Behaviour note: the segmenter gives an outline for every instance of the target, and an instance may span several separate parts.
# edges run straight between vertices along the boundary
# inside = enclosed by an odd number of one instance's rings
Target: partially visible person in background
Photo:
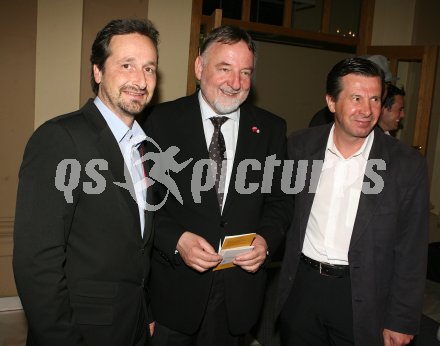
[[[333,122],[334,118],[333,113],[329,110],[327,105],[321,109],[317,112],[315,113],[310,122],[308,127],[313,127],[328,124]]]
[[[387,134],[394,131],[398,130],[401,126],[401,120],[405,117],[404,106],[404,102],[405,92],[403,88],[399,88],[393,84],[389,84],[387,89],[387,93],[383,101],[382,106],[382,110],[381,115],[378,122],[378,126]]]

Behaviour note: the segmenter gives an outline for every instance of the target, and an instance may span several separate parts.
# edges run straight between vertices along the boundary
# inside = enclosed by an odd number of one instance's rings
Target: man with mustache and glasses
[[[137,191],[135,200],[128,190],[115,184],[120,182],[133,187],[145,178],[138,150],[147,136],[135,119],[151,100],[156,84],[158,32],[150,21],[122,19],[110,21],[97,35],[92,47],[91,62],[91,82],[96,98],[87,102],[80,110],[51,119],[37,129],[28,142],[21,167],[15,221],[13,267],[18,291],[28,322],[28,334],[27,345],[112,345],[116,346],[147,345],[154,327],[149,307],[149,299],[145,285],[149,273],[152,238],[152,214],[145,210],[145,198],[150,199],[149,191]]]
[[[264,265],[277,248],[289,223],[290,199],[281,193],[279,167],[275,167],[274,179],[269,181],[273,185],[262,192],[263,168],[267,157],[284,158],[286,121],[247,102],[255,61],[255,46],[250,36],[243,30],[232,26],[222,26],[208,33],[195,64],[195,73],[201,88],[192,95],[156,106],[145,125],[146,133],[153,138],[163,150],[175,145],[181,150],[175,158],[181,163],[191,158],[193,162],[177,173],[169,173],[176,183],[183,198],[183,204],[170,194],[163,207],[156,212],[154,224],[155,230],[150,291],[156,327],[152,342],[156,346],[187,345],[220,346],[239,345],[245,335],[256,322],[260,312],[264,295],[266,274]],[[217,252],[220,243],[226,236],[253,233],[257,234],[253,242],[253,250],[234,258],[235,267],[217,271],[212,271],[222,259]],[[198,169],[195,165],[210,158],[214,164],[207,164],[201,178],[202,182],[215,181],[210,188],[200,193],[200,201],[193,194],[192,184],[202,184],[192,173]],[[247,158],[262,165],[259,170],[253,166],[246,169],[245,186],[241,183],[237,168]],[[159,185],[157,201],[166,197],[167,189]],[[254,191],[242,191],[251,185],[260,187]],[[219,155],[223,162],[215,164]]]

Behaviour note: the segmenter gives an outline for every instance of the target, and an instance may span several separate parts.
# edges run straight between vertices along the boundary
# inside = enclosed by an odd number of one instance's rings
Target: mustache
[[[230,88],[220,88],[221,91],[231,94],[237,94],[241,92],[242,90],[241,88],[237,90]]]
[[[138,88],[140,87],[130,86],[125,86],[121,88],[121,91],[133,92],[138,93],[146,93],[146,88],[144,89]]]

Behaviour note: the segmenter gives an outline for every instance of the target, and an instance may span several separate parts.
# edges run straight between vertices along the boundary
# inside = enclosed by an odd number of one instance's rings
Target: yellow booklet
[[[246,234],[225,237],[223,244],[219,248],[218,252],[223,258],[221,262],[217,266],[213,268],[213,271],[220,270],[233,267],[236,265],[232,263],[234,258],[241,254],[252,250],[255,247],[251,245],[254,239],[255,239],[256,233],[250,233]]]

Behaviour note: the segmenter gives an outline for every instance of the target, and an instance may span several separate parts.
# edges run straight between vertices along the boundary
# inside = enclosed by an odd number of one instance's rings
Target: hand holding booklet
[[[223,257],[222,261],[215,267],[214,267],[213,271],[234,267],[236,265],[232,263],[235,257],[239,256],[239,255],[250,251],[255,247],[251,245],[254,239],[255,239],[256,233],[247,233],[249,234],[244,234],[232,236],[226,236],[224,240],[222,245],[220,244],[218,253]]]

